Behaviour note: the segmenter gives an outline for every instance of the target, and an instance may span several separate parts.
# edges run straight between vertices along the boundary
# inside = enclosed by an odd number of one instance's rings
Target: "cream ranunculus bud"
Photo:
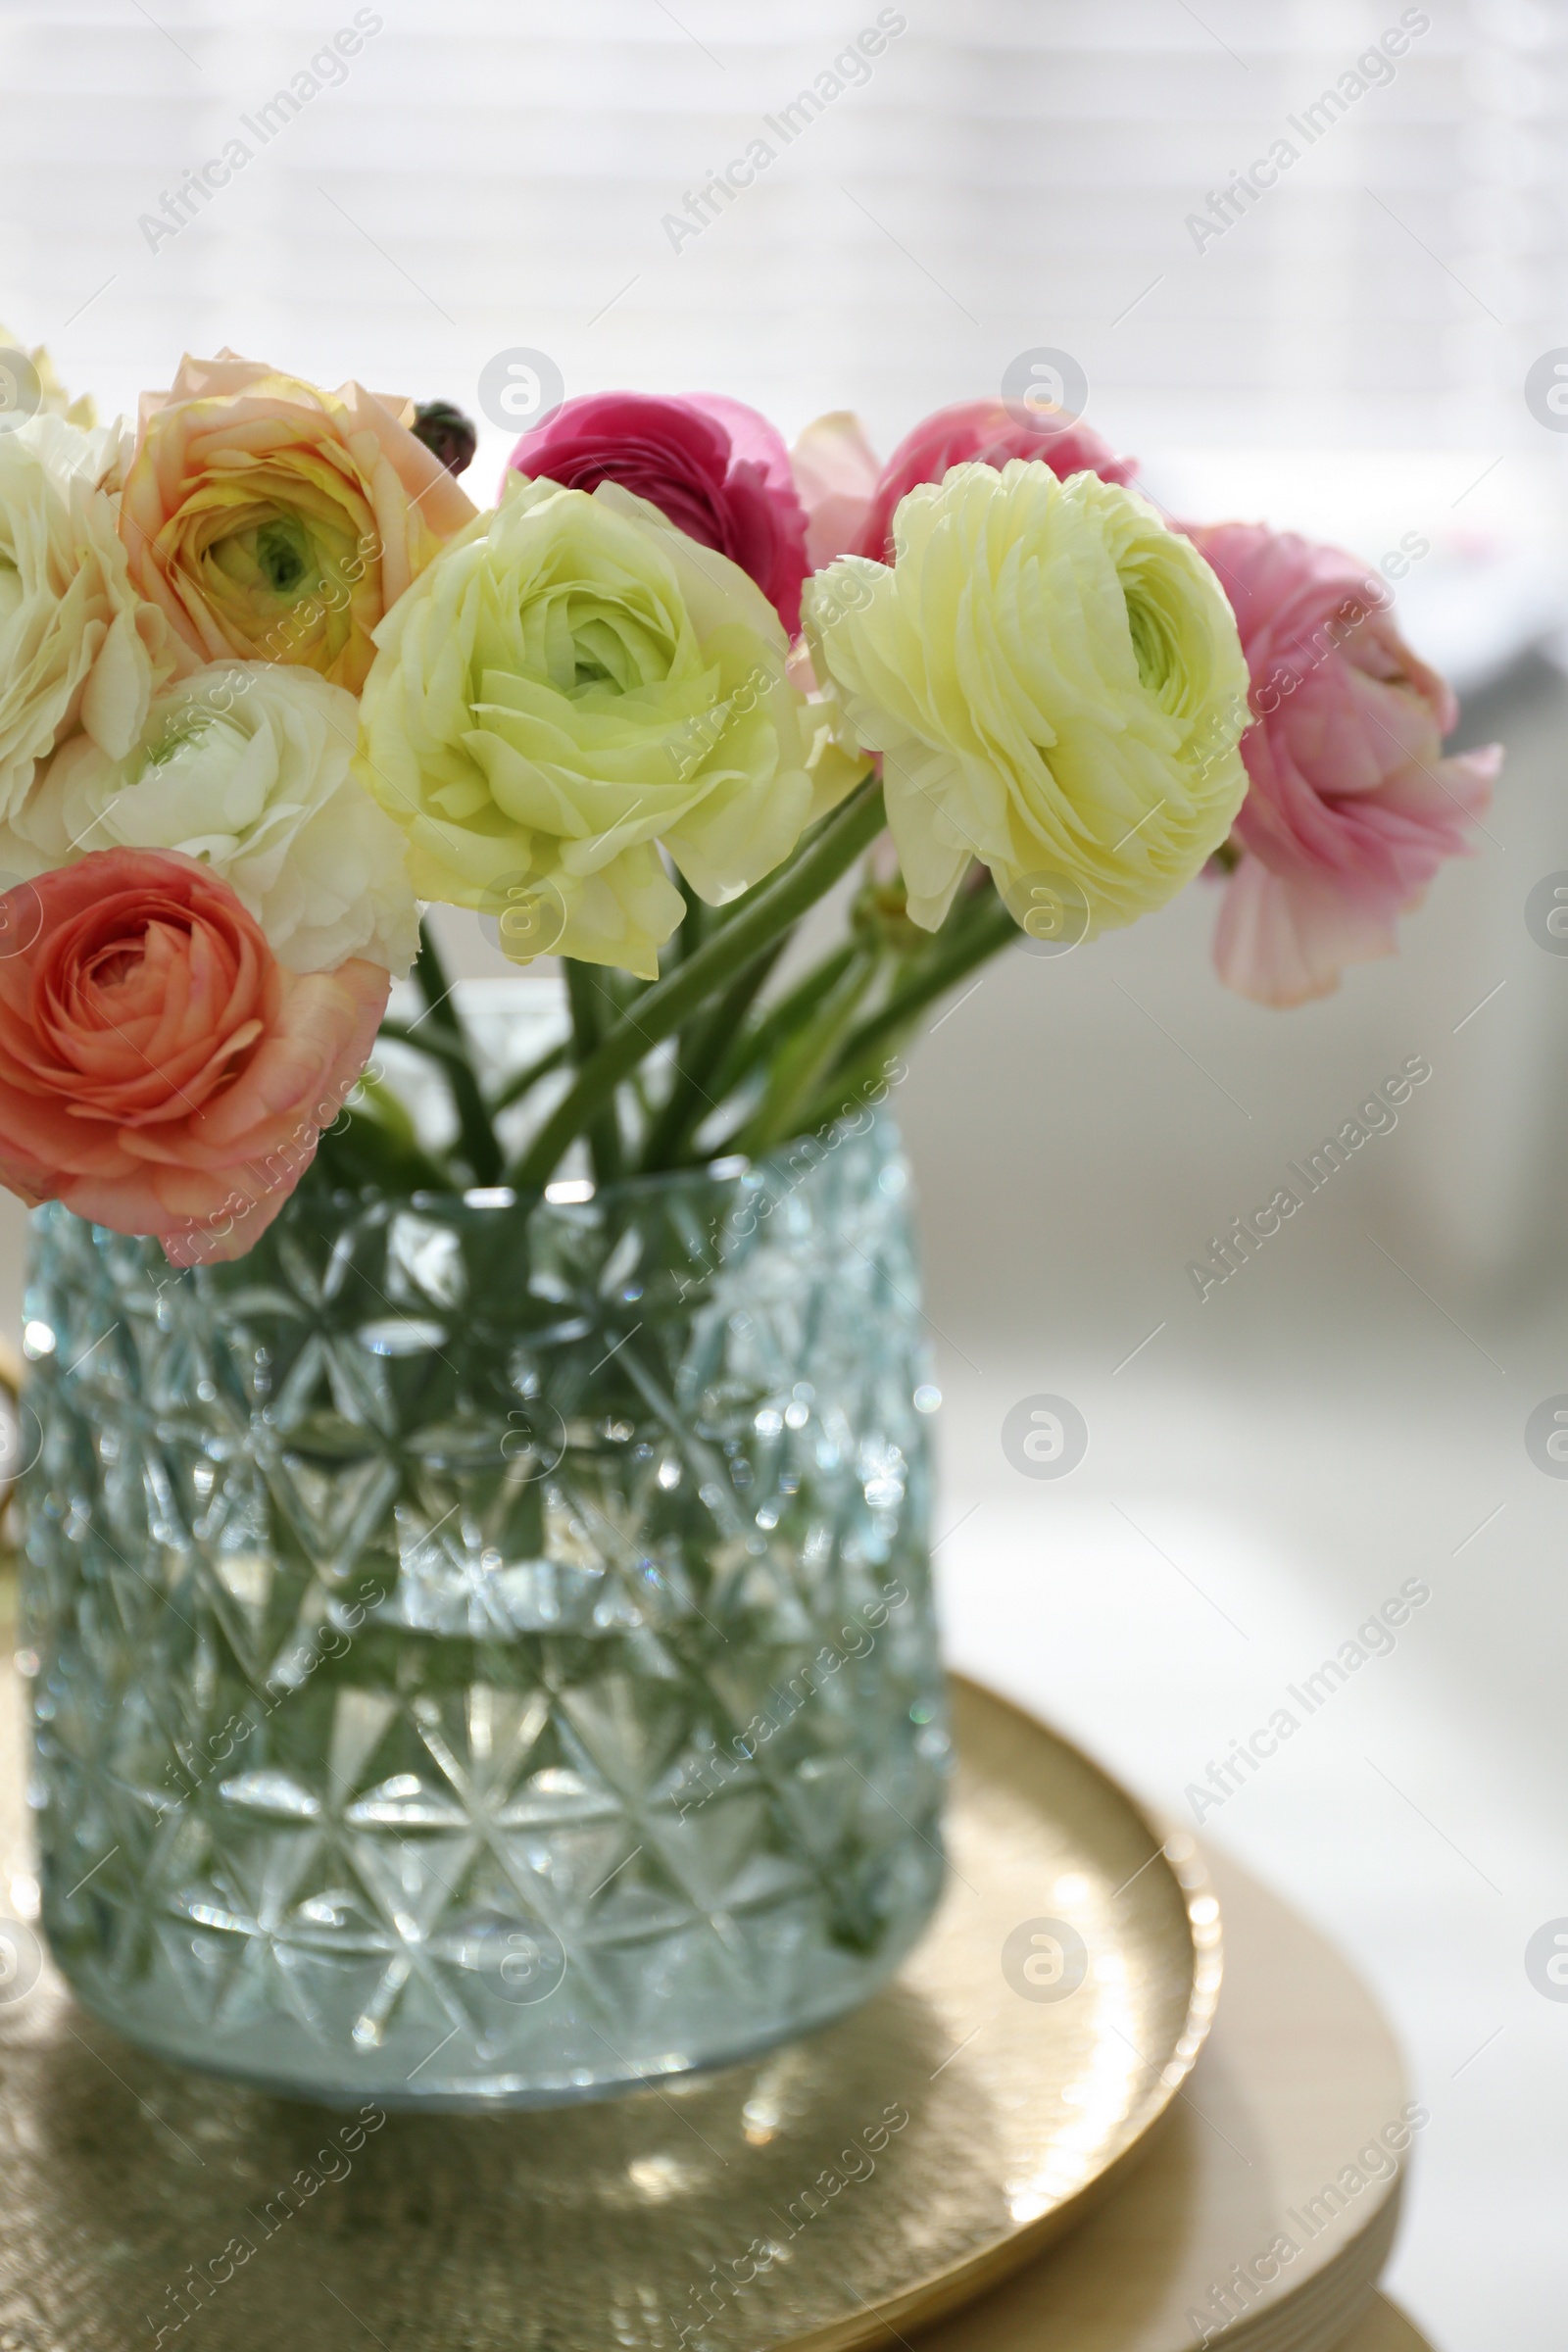
[[[513,476],[499,510],[480,518],[442,552],[385,618],[363,698],[361,776],[410,837],[410,870],[419,896],[498,911],[508,940],[508,903],[534,902],[547,916],[515,934],[518,961],[541,949],[656,977],[658,948],[680,922],[685,904],[663,868],[661,848],[703,901],[724,904],[777,865],[842,781],[809,775],[802,699],[785,675],[789,647],[773,607],[735,563],[687,537],[645,501],[608,481],[591,493]]]
[[[87,432],[45,411],[0,437],[0,824],[12,815],[31,789],[38,762],[78,727],[112,758],[128,752],[144,722],[151,694],[174,666],[163,617],[139,598],[129,579],[113,499],[105,488],[119,461],[118,429]]]
[[[90,395],[73,396],[60,380],[47,348],[40,345],[29,349],[0,321],[0,392],[4,391],[3,379],[7,369],[6,354],[16,354],[32,372],[20,389],[34,395],[38,411],[66,418],[73,425],[90,429],[96,422],[95,405]]]
[[[1061,481],[1044,462],[1015,460],[1001,469],[968,463],[905,497],[895,515],[896,564],[846,556],[808,584],[804,616],[816,673],[837,706],[840,740],[882,754],[886,804],[914,920],[929,930],[940,925],[972,859],[983,861],[1020,921],[1038,890],[1082,897],[1079,936],[1126,924],[1171,898],[1226,838],[1248,782],[1236,746],[1248,719],[1248,670],[1226,597],[1209,567],[1140,494],[1083,471]]]
[[[404,975],[418,949],[417,906],[407,872],[405,835],[368,798],[351,770],[360,714],[355,697],[305,668],[228,662],[200,669],[154,699],[139,740],[124,760],[112,760],[88,736],[76,736],[58,752],[10,827],[0,830],[0,866],[27,878],[98,850],[171,851],[200,862],[230,885],[284,968],[303,974],[328,971],[355,957]]]

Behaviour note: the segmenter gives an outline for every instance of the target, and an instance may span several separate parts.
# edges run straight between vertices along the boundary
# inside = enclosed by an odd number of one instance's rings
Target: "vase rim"
[[[382,1195],[377,1187],[366,1186],[358,1197],[354,1187],[335,1188],[334,1198],[379,1197],[419,1213],[453,1214],[460,1210],[533,1213],[542,1206],[564,1208],[649,1198],[659,1193],[701,1184],[744,1182],[749,1175],[762,1182],[762,1170],[787,1159],[810,1143],[824,1158],[847,1143],[865,1140],[877,1126],[897,1149],[899,1134],[880,1107],[864,1129],[846,1121],[836,1123],[827,1142],[815,1133],[788,1139],[760,1156],[731,1152],[680,1168],[631,1174],[601,1185],[588,1176],[557,1178],[538,1191],[506,1185],[453,1189],[421,1188],[409,1195]]]
[[[603,1185],[586,1176],[554,1179],[540,1190],[507,1185],[469,1187],[459,1190],[419,1189],[407,1198],[415,1209],[511,1210],[522,1205],[530,1212],[542,1205],[557,1208],[586,1205],[702,1182],[724,1182],[742,1178],[758,1164],[748,1154],[728,1153],[684,1167],[627,1175]]]

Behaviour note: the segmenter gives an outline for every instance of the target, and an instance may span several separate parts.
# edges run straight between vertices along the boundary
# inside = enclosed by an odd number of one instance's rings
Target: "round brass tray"
[[[380,2343],[389,2352],[752,2352],[782,2345],[845,2352],[932,2320],[1012,2270],[1083,2208],[1166,2108],[1193,2066],[1218,1998],[1219,1910],[1191,1838],[1162,1835],[1085,1756],[997,1697],[956,1684],[959,1769],[950,1826],[951,1882],[933,1928],[887,1993],[841,2024],[752,2064],[590,2107],[477,2118],[367,2113],[362,2122],[179,2072],[134,2051],[75,2006],[46,1962],[25,1996],[0,2000],[0,2341],[38,2352],[126,2352],[173,2338],[265,2352]],[[0,1906],[24,1922],[32,1900],[18,1802],[21,1730],[11,1676],[0,1724]]]
[[[1208,1855],[1225,1920],[1225,1993],[1198,2071],[1125,2178],[1068,2233],[993,2291],[921,2335],[921,2352],[1199,2352],[1203,2343],[1246,2352],[1417,2352],[1421,2343],[1373,2297],[1397,2226],[1410,2162],[1419,2160],[1426,2110],[1411,2101],[1396,2041],[1371,1994],[1339,1953],[1304,1920],[1231,1859]]]

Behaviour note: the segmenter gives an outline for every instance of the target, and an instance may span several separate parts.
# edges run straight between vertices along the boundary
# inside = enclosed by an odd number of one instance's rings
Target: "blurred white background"
[[[1206,961],[1214,903],[1200,886],[1159,917],[1063,959],[1011,955],[942,1019],[896,1099],[924,1192],[932,1332],[946,1395],[941,1565],[954,1658],[1042,1707],[1153,1798],[1192,1819],[1184,1791],[1410,1576],[1432,1591],[1399,1639],[1202,1825],[1341,1939],[1396,2016],[1431,2114],[1392,2284],[1445,2352],[1562,2352],[1567,2302],[1568,2011],[1526,1978],[1526,1941],[1568,1910],[1564,1722],[1567,1489],[1526,1454],[1526,1417],[1568,1386],[1568,965],[1526,932],[1531,886],[1568,865],[1564,424],[1525,378],[1568,338],[1568,16],[1528,0],[900,0],[887,49],[696,236],[664,224],[879,16],[871,1],[580,0],[579,6],[271,0],[0,0],[0,319],[110,411],[223,342],[331,384],[345,376],[475,409],[485,362],[519,347],[548,355],[568,393],[620,384],[737,393],[792,433],[822,409],[858,406],[883,450],[940,402],[994,390],[1018,352],[1065,348],[1088,374],[1091,417],[1178,513],[1267,516],[1378,557],[1413,530],[1433,545],[1400,592],[1406,632],[1468,691],[1465,740],[1504,739],[1509,762],[1477,859],[1441,877],[1398,960],[1352,971],[1340,997],[1288,1017],[1226,997]],[[1236,1279],[1200,1303],[1184,1265],[1412,1054],[1434,1067],[1398,1118]],[[1008,1406],[1037,1391],[1067,1395],[1089,1421],[1088,1459],[1060,1484],[1020,1479],[998,1442]],[[1188,219],[1281,136],[1303,151],[1257,206],[1200,248]],[[1309,145],[1286,127],[1401,23],[1408,51]],[[144,225],[188,174],[239,137],[252,154],[175,234]],[[310,68],[334,30],[357,22],[367,37],[339,77]],[[18,1320],[22,1217],[6,1209],[6,1327]],[[489,422],[470,486],[485,499],[512,435]],[[243,122],[317,77],[262,142]],[[447,927],[468,969],[494,968],[481,940]]]

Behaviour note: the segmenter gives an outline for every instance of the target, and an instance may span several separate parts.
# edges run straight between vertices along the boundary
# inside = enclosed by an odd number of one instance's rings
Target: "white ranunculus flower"
[[[119,427],[87,432],[45,411],[0,437],[0,823],[12,816],[31,788],[38,762],[78,727],[111,759],[126,755],[145,722],[150,696],[174,666],[163,616],[132,588],[118,529],[115,502],[104,486],[120,461]]]
[[[110,846],[170,851],[200,860],[228,883],[258,922],[281,965],[302,974],[334,969],[351,956],[372,961],[402,976],[418,949],[417,908],[406,867],[405,836],[350,772],[359,724],[357,698],[305,667],[238,662],[201,668],[155,698],[138,741],[123,760],[112,760],[85,735],[73,739],[55,756],[24,808],[0,835],[0,864],[25,877]]]

